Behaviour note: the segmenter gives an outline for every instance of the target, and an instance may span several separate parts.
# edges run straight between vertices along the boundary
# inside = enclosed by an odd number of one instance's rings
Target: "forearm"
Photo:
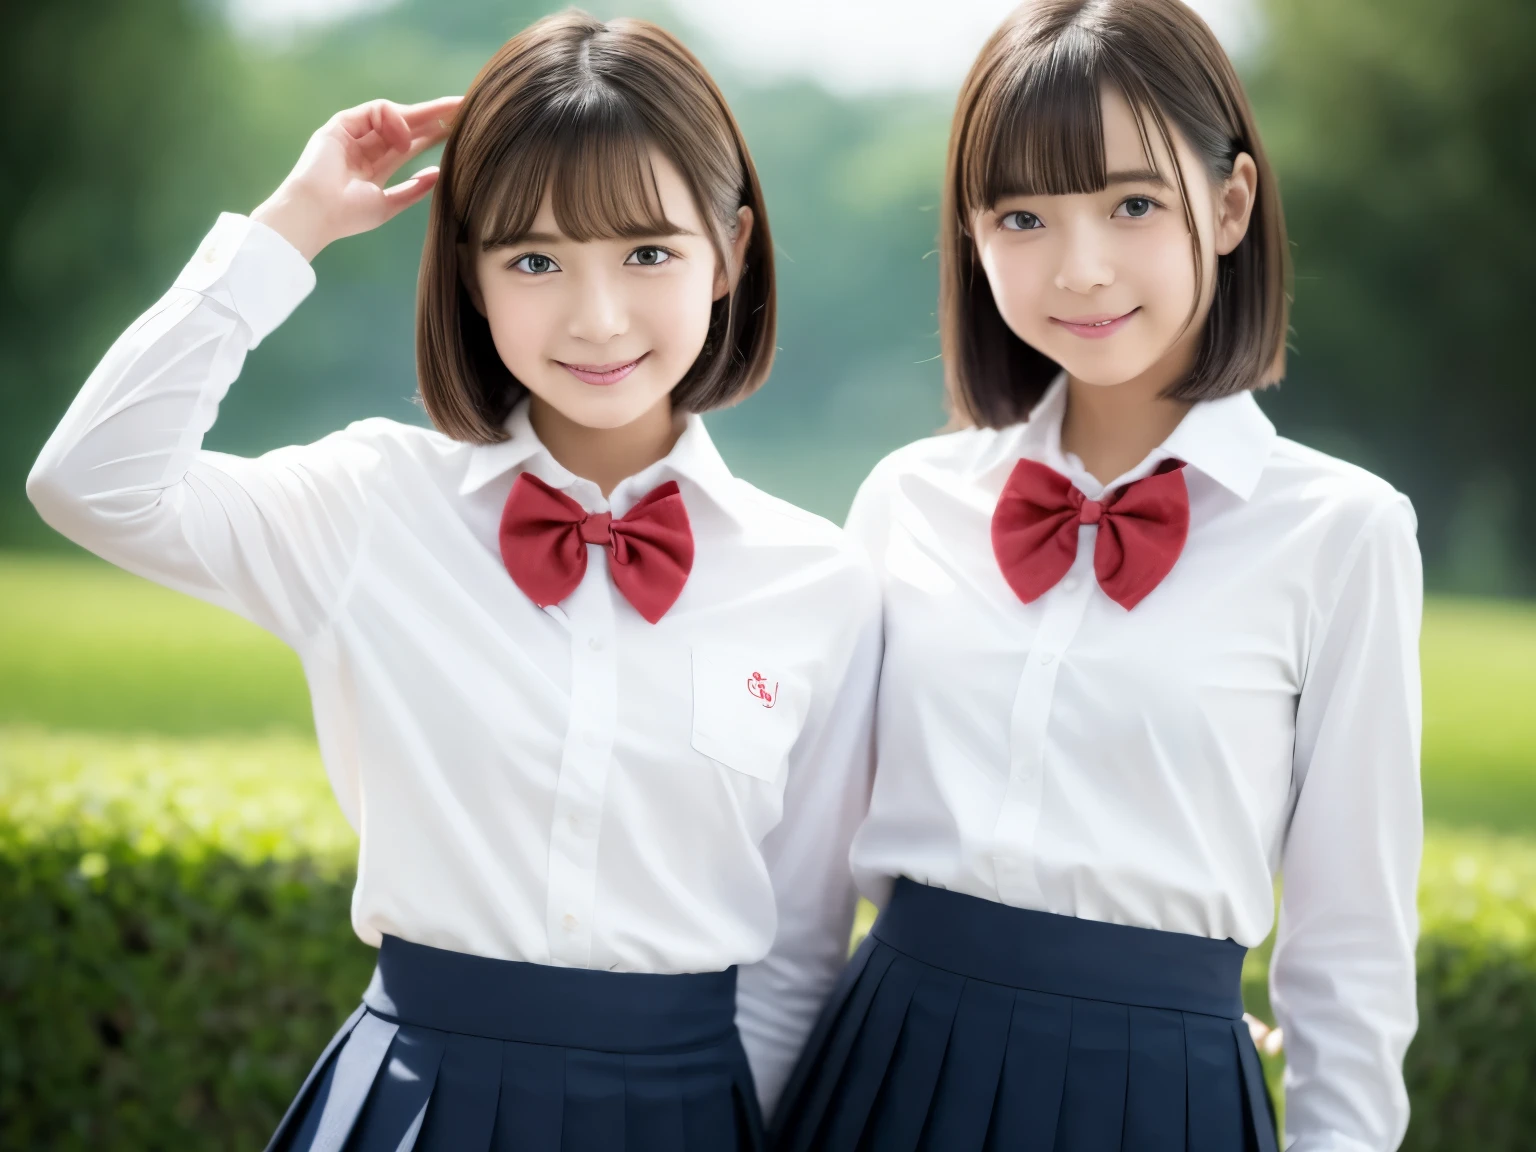
[[[281,322],[313,286],[313,273],[283,240],[243,217],[224,215],[166,295],[117,340],[93,372],[45,446],[28,479],[28,493],[44,519],[63,534],[93,550],[106,551],[158,536],[159,522],[176,513],[168,493],[184,483],[229,386],[239,374],[247,352]]]

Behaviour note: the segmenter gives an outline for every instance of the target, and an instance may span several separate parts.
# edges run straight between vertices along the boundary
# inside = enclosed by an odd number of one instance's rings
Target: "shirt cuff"
[[[1376,1147],[1339,1133],[1316,1133],[1291,1137],[1290,1143],[1283,1145],[1285,1152],[1380,1152]]]
[[[250,347],[254,347],[287,318],[315,287],[316,277],[310,263],[278,232],[241,214],[222,213],[174,284],[222,302],[243,320],[251,332]]]

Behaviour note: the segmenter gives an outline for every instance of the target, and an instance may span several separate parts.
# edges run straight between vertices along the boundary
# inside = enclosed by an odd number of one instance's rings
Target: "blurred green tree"
[[[1267,48],[1250,81],[1269,148],[1280,175],[1297,270],[1291,379],[1266,405],[1286,432],[1380,470],[1414,498],[1431,579],[1441,586],[1489,593],[1536,592],[1536,455],[1530,444],[1536,397],[1531,331],[1536,269],[1536,107],[1529,94],[1536,67],[1536,4],[1521,0],[1270,0]]]
[[[62,405],[117,329],[147,304],[144,285],[174,266],[182,243],[167,233],[163,197],[178,154],[220,110],[224,90],[216,60],[223,26],[176,0],[60,0],[46,4],[10,4],[0,7],[0,97],[7,112],[0,134],[8,175],[0,184],[0,406],[0,541],[40,534],[21,496],[23,477]]]
[[[1267,0],[1268,38],[1247,73],[1286,200],[1298,272],[1290,381],[1262,401],[1284,432],[1377,469],[1415,498],[1434,584],[1491,593],[1536,591],[1536,456],[1524,444],[1536,407],[1525,336],[1536,257],[1536,112],[1523,91],[1536,69],[1536,5],[1519,0]],[[61,0],[58,4],[6,7],[0,17],[0,84],[19,113],[0,128],[15,173],[0,196],[0,546],[49,538],[24,502],[21,480],[44,437],[109,341],[164,288],[219,209],[247,211],[279,181],[310,131],[334,109],[382,94],[406,101],[462,90],[504,38],[558,5],[537,0],[407,0],[280,44],[237,40],[210,0]],[[706,44],[695,44],[725,86],[764,178],[781,274],[780,353],[773,379],[757,398],[710,419],[731,462],[748,478],[815,510],[840,517],[856,483],[879,455],[942,424],[933,256],[949,99],[926,94],[839,98],[808,82],[750,83]],[[254,354],[209,443],[242,453],[317,436],[364,414],[417,420],[412,343],[414,280],[424,219],[419,209],[378,232],[334,246],[318,257],[316,295]],[[602,0],[593,11],[650,16],[690,37],[659,0],[622,6]]]

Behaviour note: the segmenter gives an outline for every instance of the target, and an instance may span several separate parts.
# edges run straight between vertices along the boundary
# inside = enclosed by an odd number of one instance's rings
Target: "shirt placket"
[[[603,547],[588,544],[588,569],[579,587],[563,604],[570,623],[571,665],[570,713],[556,790],[550,843],[547,926],[552,964],[589,968],[592,962],[599,837],[607,779],[611,763],[617,715],[617,655],[614,592]]]
[[[1066,577],[1041,600],[1042,617],[1016,688],[1010,719],[1010,775],[995,825],[993,857],[999,895],[1004,903],[1022,907],[1043,907],[1043,897],[1035,866],[1035,847],[1044,787],[1044,756],[1048,727],[1061,662],[1082,622],[1088,601],[1094,590],[1092,557],[1097,531],[1096,526],[1084,525],[1079,528],[1078,554]]]

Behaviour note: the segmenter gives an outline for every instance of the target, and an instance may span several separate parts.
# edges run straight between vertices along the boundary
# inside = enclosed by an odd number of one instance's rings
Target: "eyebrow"
[[[1169,185],[1159,172],[1153,169],[1139,169],[1108,173],[1106,177],[1106,185],[1112,185],[1130,183],[1146,183],[1165,188]]]
[[[577,242],[564,234],[533,231],[524,233],[516,237],[489,245],[487,249],[519,246],[527,244],[548,245]],[[630,240],[664,239],[675,236],[693,236],[698,234],[690,230],[679,227],[676,227],[667,232],[648,232],[616,238]]]

